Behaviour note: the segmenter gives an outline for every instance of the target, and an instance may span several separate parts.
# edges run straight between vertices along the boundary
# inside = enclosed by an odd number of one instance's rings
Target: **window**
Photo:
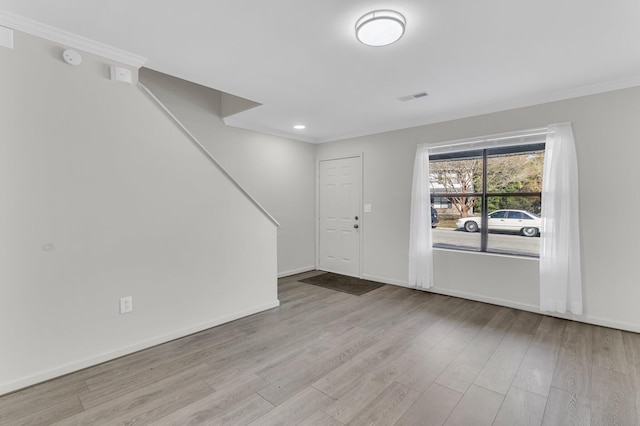
[[[523,255],[539,258],[540,274],[540,309],[544,311],[582,313],[581,270],[580,266],[579,187],[577,154],[571,123],[557,123],[541,128],[484,137],[433,144],[422,143],[417,146],[414,164],[410,217],[408,285],[426,289],[434,286],[434,269],[433,246]],[[437,222],[431,220],[436,209],[429,206],[435,197],[448,198],[458,217],[443,217]],[[479,242],[455,239],[462,235],[473,236],[480,235]],[[528,248],[525,242],[537,240],[537,231],[542,228],[540,239]],[[437,229],[431,229],[435,222]],[[513,215],[508,212],[520,212]]]
[[[442,153],[429,153],[429,184],[433,206],[439,214],[439,221],[432,235],[434,247],[539,257],[539,240],[543,162],[544,158],[544,136],[537,136],[523,144],[491,147]]]

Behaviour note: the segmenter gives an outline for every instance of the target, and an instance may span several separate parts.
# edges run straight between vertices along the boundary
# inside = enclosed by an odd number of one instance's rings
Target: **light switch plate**
[[[367,213],[371,213],[372,211],[372,205],[370,204],[364,204],[364,212]]]

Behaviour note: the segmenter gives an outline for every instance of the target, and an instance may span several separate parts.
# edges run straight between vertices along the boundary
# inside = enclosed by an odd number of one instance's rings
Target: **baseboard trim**
[[[581,319],[584,317],[575,317],[567,316],[569,317],[560,316],[563,314],[557,314],[546,312],[539,312],[545,315],[554,316],[560,318],[568,319],[573,320],[580,322],[584,322],[600,326],[632,332],[636,333],[640,333],[640,326],[636,324],[629,323],[609,320],[598,317],[588,317],[587,316],[588,320]]]
[[[399,280],[397,280],[389,278],[377,276],[375,275],[363,274],[362,279],[388,284],[404,287],[411,288],[415,288],[410,286],[406,283]]]
[[[430,288],[424,291],[450,296],[476,301],[486,303],[537,313],[542,313],[537,306],[494,297],[488,297],[472,293],[465,292],[434,287]]]
[[[417,289],[434,293],[476,301],[536,313],[543,315],[594,325],[617,329],[631,332],[640,333],[640,325],[585,315],[577,315],[569,313],[565,314],[554,312],[541,311],[537,305],[527,304],[504,299],[484,296],[478,294],[433,287],[428,289]],[[415,288],[402,283],[400,286],[410,288]]]
[[[281,272],[278,273],[278,278],[281,278],[290,276],[302,273],[311,271],[316,270],[316,266],[315,265],[312,265],[308,266],[292,270],[285,271]]]
[[[548,316],[616,329],[638,333],[640,333],[640,325],[585,315],[577,315],[569,313],[563,314],[555,312],[551,312],[541,311],[538,306],[499,298],[483,296],[479,294],[447,289],[434,287],[427,289],[417,289],[434,293],[476,301],[540,314]],[[416,286],[411,286],[407,283],[399,280],[367,274],[363,274],[362,278],[383,283],[407,288],[416,289]]]
[[[640,326],[635,324],[611,320],[603,318],[586,315],[577,315],[569,313],[565,314],[554,312],[541,311],[537,305],[533,305],[511,301],[504,299],[482,296],[477,294],[439,288],[433,287],[425,291],[456,297],[517,309],[531,312],[553,317],[600,326],[638,333],[640,333]]]
[[[137,344],[129,346],[83,360],[75,362],[21,379],[11,382],[0,384],[0,396],[49,380],[105,362],[180,338],[229,322],[254,314],[278,307],[281,303],[276,299],[275,301],[254,307],[229,315],[221,317],[190,327],[179,330],[141,342]]]

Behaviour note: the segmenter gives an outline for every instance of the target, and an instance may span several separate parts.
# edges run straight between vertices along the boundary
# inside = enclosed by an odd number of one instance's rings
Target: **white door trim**
[[[363,214],[364,186],[364,151],[357,154],[327,158],[316,158],[316,186],[315,203],[316,207],[315,212],[315,266],[317,271],[320,263],[320,163],[324,161],[328,161],[355,158],[360,158],[360,204],[358,208],[358,213],[360,225],[358,242],[359,246],[358,278],[362,278],[363,270],[363,260],[364,256],[363,237],[366,227],[365,219]]]

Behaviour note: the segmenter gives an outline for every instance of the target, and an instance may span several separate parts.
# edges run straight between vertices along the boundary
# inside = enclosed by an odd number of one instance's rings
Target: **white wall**
[[[640,87],[585,97],[380,134],[319,145],[316,152],[319,160],[364,153],[364,203],[373,204],[373,213],[365,213],[362,231],[364,235],[363,271],[366,277],[406,286],[408,276],[409,214],[412,171],[416,145],[540,127],[559,122],[572,121],[577,147],[580,177],[582,260],[585,312],[581,320],[640,332],[640,288],[637,284],[637,261],[639,238],[632,220],[640,209],[640,197],[634,195],[638,178],[640,151]],[[538,310],[538,260],[442,250],[436,250],[434,255],[435,269],[435,291],[532,310]]]
[[[277,305],[276,228],[163,114],[136,86],[109,81],[106,61],[85,53],[81,65],[73,68],[61,60],[62,48],[17,32],[14,50],[0,48],[0,387],[2,393]],[[133,296],[133,313],[118,315],[119,297]],[[42,249],[47,243],[54,247],[50,252]]]
[[[173,113],[238,182],[252,194],[275,218],[281,224],[278,233],[278,274],[282,276],[315,268],[315,172],[314,146],[308,143],[242,129],[226,126],[220,118],[223,107],[221,92],[147,69],[141,69],[140,79],[169,110]]]

